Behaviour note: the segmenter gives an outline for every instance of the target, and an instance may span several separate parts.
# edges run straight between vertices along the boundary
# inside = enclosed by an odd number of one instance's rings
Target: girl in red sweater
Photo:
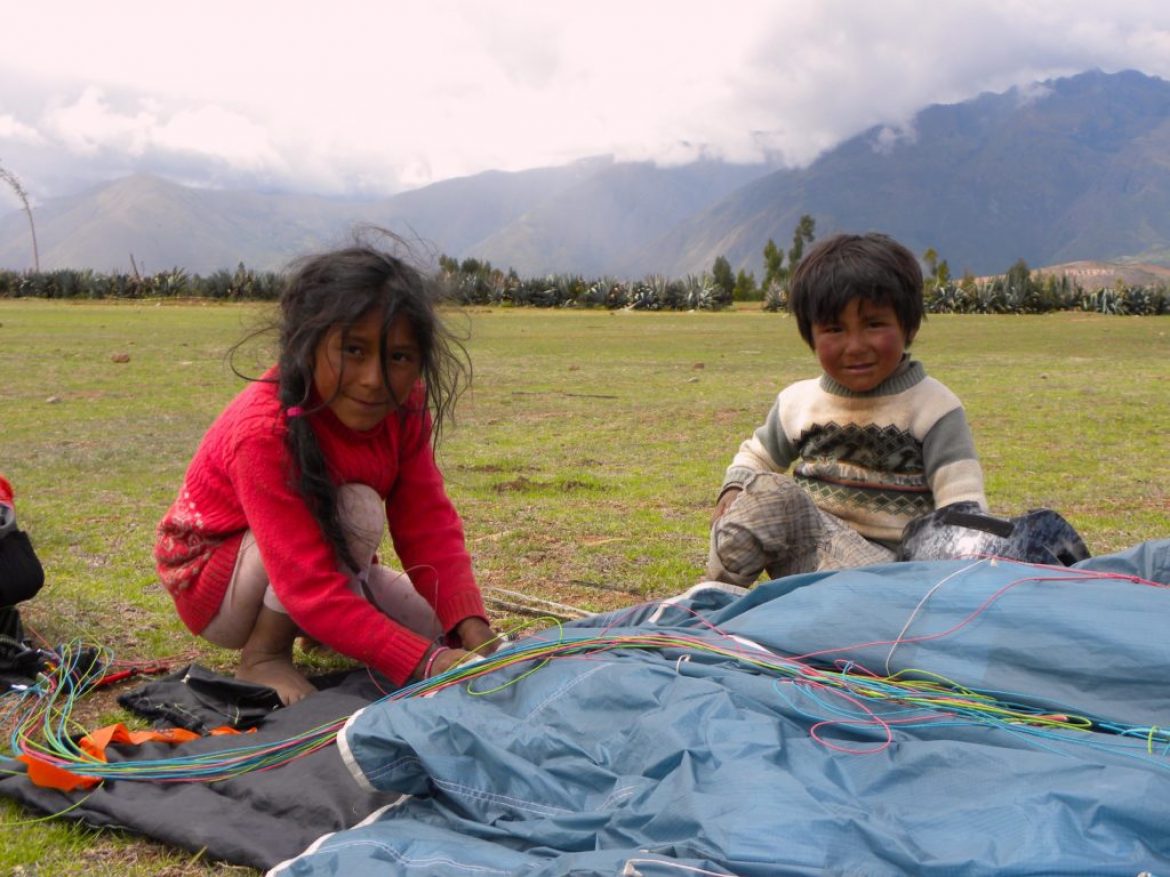
[[[431,284],[403,261],[369,246],[356,246],[304,259],[285,283],[278,316],[279,354],[277,365],[246,387],[217,418],[199,445],[177,498],[160,523],[154,554],[159,574],[187,627],[215,644],[242,651],[236,677],[275,688],[284,704],[296,701],[316,690],[293,663],[293,640],[301,634],[376,669],[398,685],[442,673],[474,651],[491,651],[493,637],[465,544],[461,522],[447,495],[432,452],[435,440],[470,372],[463,348],[450,336],[436,314]],[[386,525],[405,574],[380,565],[376,553]]]

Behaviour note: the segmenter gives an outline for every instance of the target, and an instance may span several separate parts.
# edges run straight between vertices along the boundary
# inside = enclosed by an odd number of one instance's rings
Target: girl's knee
[[[371,560],[381,542],[386,519],[383,501],[374,489],[364,484],[345,484],[338,489],[338,510],[351,554],[358,563],[364,566]]]
[[[435,639],[442,635],[443,629],[432,606],[416,589],[408,575],[378,564],[370,566],[367,577],[368,597],[382,612],[400,624],[430,639]]]

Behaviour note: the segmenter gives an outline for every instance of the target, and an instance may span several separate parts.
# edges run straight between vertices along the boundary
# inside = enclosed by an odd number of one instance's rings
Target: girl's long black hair
[[[455,402],[472,377],[465,346],[451,333],[436,311],[443,292],[436,282],[393,254],[364,242],[306,257],[294,263],[284,282],[272,328],[278,333],[278,396],[283,409],[301,409],[304,415],[287,417],[286,443],[292,466],[290,477],[308,505],[340,562],[357,571],[358,566],[349,551],[338,509],[337,487],[307,417],[331,401],[313,399],[315,355],[319,344],[333,327],[348,328],[373,311],[381,317],[381,349],[385,349],[388,330],[397,316],[408,318],[420,351],[421,377],[425,387],[425,407],[408,409],[406,399],[395,399],[398,418],[422,417],[428,409],[432,415],[432,441],[437,444],[444,426],[452,422]],[[390,390],[388,365],[383,358],[386,387]]]

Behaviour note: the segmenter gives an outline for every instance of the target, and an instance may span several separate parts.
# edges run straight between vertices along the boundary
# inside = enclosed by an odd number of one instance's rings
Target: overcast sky
[[[818,153],[875,124],[899,126],[924,107],[1096,68],[1110,72],[1131,68],[1170,80],[1170,4],[1163,0],[853,0],[577,0],[417,0],[408,4],[390,0],[140,2],[46,1],[4,5],[0,59],[0,165],[18,176],[35,202],[130,173],[147,170],[190,185],[377,195],[490,169],[517,170],[601,154],[673,164],[705,155],[740,162],[770,159],[789,164],[808,164]],[[0,210],[18,206],[3,186]]]

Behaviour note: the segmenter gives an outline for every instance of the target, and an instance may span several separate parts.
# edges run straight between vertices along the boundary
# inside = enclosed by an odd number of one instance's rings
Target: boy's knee
[[[708,571],[710,579],[744,586],[752,584],[764,570],[803,571],[805,567],[816,568],[808,555],[813,554],[820,531],[820,514],[812,500],[792,478],[778,473],[764,472],[753,476],[724,514],[712,527]]]
[[[818,509],[811,498],[790,476],[769,472],[762,472],[755,475],[745,483],[743,490],[728,509],[718,523],[723,525],[742,528],[755,534],[758,539],[766,544],[787,541],[790,534],[807,528],[808,523],[818,520]]]
[[[706,575],[711,580],[750,588],[766,565],[763,551],[759,541],[749,529],[733,521],[726,521],[726,515],[712,527]]]

